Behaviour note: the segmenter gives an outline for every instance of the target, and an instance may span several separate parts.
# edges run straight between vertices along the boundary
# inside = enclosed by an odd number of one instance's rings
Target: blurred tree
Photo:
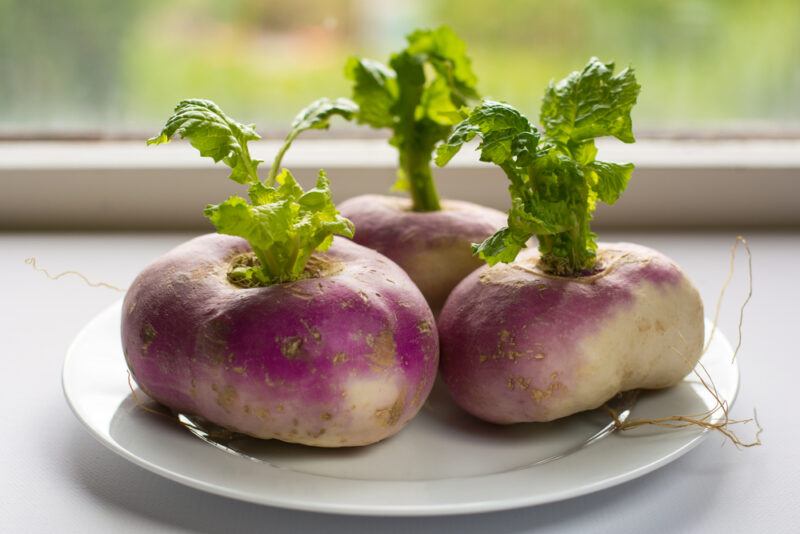
[[[644,88],[635,112],[637,125],[646,128],[800,124],[800,0],[603,0],[500,0],[160,0],[0,0],[0,132],[28,131],[103,130],[111,132],[151,130],[181,97],[202,96],[216,99],[232,113],[270,129],[284,126],[299,108],[318,96],[344,96],[349,91],[341,73],[346,57],[353,54],[382,58],[402,44],[403,35],[416,26],[450,25],[467,40],[483,93],[510,102],[535,117],[546,82],[562,77],[593,55],[636,67]]]
[[[118,96],[122,72],[126,66],[120,64],[121,49],[129,33],[135,28],[138,15],[150,7],[151,1],[112,2],[101,0],[78,0],[60,1],[38,0],[0,0],[0,74],[0,116],[5,123],[31,123],[56,127],[71,122],[79,124],[99,119],[113,120],[117,117],[116,109],[120,104]]]

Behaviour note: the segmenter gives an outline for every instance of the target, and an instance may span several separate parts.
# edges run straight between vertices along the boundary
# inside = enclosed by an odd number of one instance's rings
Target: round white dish
[[[120,301],[98,315],[84,327],[67,352],[63,373],[65,398],[78,418],[101,443],[130,461],[164,477],[201,490],[244,501],[292,509],[359,515],[419,516],[483,512],[547,503],[597,491],[639,477],[680,457],[701,442],[708,432],[695,428],[669,430],[646,427],[624,432],[610,432],[609,417],[602,411],[589,412],[551,423],[498,426],[480,422],[455,408],[441,388],[436,388],[422,411],[402,432],[384,442],[363,448],[319,449],[273,441],[239,439],[224,444],[206,442],[169,418],[150,413],[136,404],[147,399],[142,392],[132,395],[119,339]],[[716,405],[714,399],[693,375],[674,388],[642,394],[633,409],[632,418],[651,418],[680,414],[699,414]],[[732,405],[738,389],[739,375],[731,346],[718,331],[702,361],[714,380],[720,397]]]

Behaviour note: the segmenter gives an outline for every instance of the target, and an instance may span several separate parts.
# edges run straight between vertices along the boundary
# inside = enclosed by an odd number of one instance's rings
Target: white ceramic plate
[[[79,334],[68,351],[63,372],[63,386],[67,400],[77,417],[101,443],[125,458],[153,472],[195,488],[236,499],[286,508],[360,515],[437,515],[501,510],[556,501],[593,492],[636,478],[672,461],[699,444],[707,433],[695,428],[676,430],[645,428],[623,432],[609,432],[609,417],[600,411],[584,413],[554,423],[499,426],[483,423],[459,411],[448,399],[446,393],[437,387],[422,412],[400,434],[376,445],[360,448],[320,449],[271,441],[240,439],[224,444],[206,442],[171,420],[140,409],[132,397],[119,338],[120,306],[118,302],[93,319]],[[701,413],[715,404],[710,394],[691,376],[674,388],[643,395],[634,406],[632,418]],[[732,348],[719,331],[702,361],[713,377],[721,397],[732,404],[738,388],[738,367],[731,363]]]

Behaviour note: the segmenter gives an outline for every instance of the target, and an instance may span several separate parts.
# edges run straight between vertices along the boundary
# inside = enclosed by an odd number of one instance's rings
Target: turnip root
[[[614,65],[592,58],[583,69],[548,87],[541,108],[542,132],[511,105],[487,100],[472,110],[438,149],[437,164],[444,164],[471,139],[480,138],[481,160],[499,165],[510,181],[511,206],[506,226],[473,248],[475,253],[489,264],[468,276],[451,293],[439,317],[443,378],[456,402],[471,414],[496,423],[548,421],[600,406],[619,392],[632,389],[670,387],[692,370],[701,355],[704,330],[703,307],[697,291],[673,262],[655,251],[632,244],[599,245],[589,226],[597,201],[613,205],[627,186],[634,165],[598,161],[594,138],[611,135],[624,142],[634,142],[630,114],[640,89],[631,68],[614,75]],[[534,234],[538,241],[538,253],[523,251]]]
[[[122,340],[125,357],[135,382],[151,397],[179,414],[198,416],[223,428],[257,437],[327,447],[371,444],[396,433],[418,412],[431,389],[438,367],[438,336],[431,310],[405,272],[388,258],[344,238],[353,237],[353,225],[335,209],[326,176],[321,170],[315,187],[305,192],[287,169],[279,171],[281,158],[299,133],[310,128],[326,128],[332,115],[350,116],[357,107],[350,101],[320,99],[299,113],[264,182],[257,173],[259,161],[249,157],[248,141],[259,138],[253,127],[234,121],[208,100],[182,100],[160,134],[147,142],[158,145],[177,135],[188,139],[203,154],[231,167],[230,179],[248,186],[249,200],[234,195],[218,205],[208,205],[204,212],[220,233],[198,237],[162,256],[139,275],[126,295],[122,320]]]
[[[699,294],[676,264],[658,252],[636,244],[598,244],[599,272],[585,277],[562,277],[545,274],[538,266],[539,254],[527,251],[511,263],[479,268],[456,287],[439,317],[442,377],[457,404],[478,418],[497,423],[548,421],[598,407],[618,393],[626,390],[665,388],[680,382],[694,367],[701,354],[704,335],[703,306]]]
[[[138,276],[127,293],[123,306],[122,339],[126,360],[136,382],[148,395],[176,412],[198,416],[223,427],[252,436],[327,447],[365,445],[395,434],[416,414],[427,397],[436,375],[438,348],[437,332],[432,315],[419,291],[400,268],[379,254],[339,237],[326,252],[313,255],[305,279],[263,287],[243,288],[231,284],[227,276],[232,264],[252,251],[245,240],[236,237],[211,234],[191,240],[161,257]]]
[[[449,200],[442,200],[440,210],[427,212],[412,211],[410,199],[380,195],[363,195],[347,200],[339,205],[340,212],[357,226],[358,230],[353,239],[358,243],[384,254],[403,268],[418,287],[435,313],[440,310],[451,290],[466,276],[483,263],[472,255],[471,244],[484,239],[504,225],[505,213],[468,202]]]

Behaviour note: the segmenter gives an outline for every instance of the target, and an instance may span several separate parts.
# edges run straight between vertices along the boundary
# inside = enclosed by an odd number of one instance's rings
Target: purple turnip
[[[470,243],[484,239],[501,227],[505,218],[504,213],[468,202],[440,201],[432,175],[431,162],[434,146],[446,138],[460,119],[459,110],[468,103],[477,99],[476,81],[464,42],[448,27],[432,30],[418,30],[407,36],[407,47],[391,56],[388,66],[369,59],[351,57],[346,66],[346,75],[352,83],[353,99],[360,108],[352,117],[359,123],[380,129],[387,128],[393,133],[390,142],[399,152],[398,177],[393,190],[408,192],[410,200],[399,200],[395,197],[370,195],[352,198],[339,205],[340,212],[355,223],[358,230],[353,239],[361,244],[379,251],[402,266],[422,291],[434,311],[438,310],[455,284],[481,264],[470,254]]]
[[[439,317],[442,376],[455,402],[467,411],[487,421],[502,423],[548,421],[600,406],[621,391],[673,386],[694,368],[702,352],[704,333],[703,308],[698,292],[675,263],[656,251],[633,244],[597,244],[588,224],[597,201],[614,204],[626,186],[634,166],[596,161],[595,137],[613,136],[624,142],[634,142],[629,115],[640,89],[630,68],[614,76],[613,67],[593,58],[583,70],[548,88],[541,108],[542,133],[508,104],[486,101],[474,109],[439,149],[437,163],[444,164],[467,142],[478,135],[482,160],[498,164],[509,178],[512,201],[507,226],[473,249],[488,265],[472,273],[452,291]],[[539,242],[539,252],[522,251],[534,234]]]
[[[642,388],[651,389],[674,386],[692,370],[703,347],[703,306],[698,293],[676,264],[654,250],[628,243],[600,244],[597,253],[601,269],[591,275],[580,277],[558,277],[541,271],[539,254],[525,250],[513,263],[484,267],[472,273],[456,287],[439,317],[440,341],[442,349],[441,371],[451,395],[463,409],[485,420],[497,423],[548,421],[600,406],[619,392]]]
[[[231,178],[249,186],[250,201],[235,196],[205,211],[220,233],[195,238],[162,256],[140,274],[129,289],[123,305],[122,340],[126,361],[135,381],[149,396],[177,413],[198,417],[228,429],[257,437],[327,447],[371,444],[396,433],[418,412],[433,385],[438,365],[438,338],[434,318],[421,293],[399,266],[380,254],[343,238],[352,236],[353,225],[337,213],[323,172],[314,188],[304,192],[289,172],[272,170],[266,182],[260,181],[246,142],[258,137],[253,128],[235,122],[208,100],[182,101],[160,135],[149,143],[167,142],[174,134],[186,138],[205,155],[224,162],[232,168]],[[301,129],[326,127],[331,116],[352,113],[349,102],[322,99],[299,115],[277,161]]]
[[[123,307],[122,338],[126,361],[137,383],[152,398],[179,413],[198,415],[225,428],[253,436],[327,447],[371,444],[397,432],[417,413],[432,387],[437,365],[437,340],[433,317],[418,290],[400,268],[382,255],[337,236],[328,251],[313,255],[301,280],[243,289],[228,280],[229,269],[252,251],[245,239],[213,233],[193,239],[162,256],[138,276],[127,293]]]
[[[423,294],[431,307],[436,312],[441,308],[453,287],[472,271],[481,266],[482,262],[471,254],[471,244],[484,239],[502,226],[505,220],[505,215],[496,210],[467,202],[452,200],[442,200],[440,210],[428,212],[413,211],[409,199],[382,195],[362,195],[343,202],[338,209],[352,221],[358,221],[358,231],[354,237],[356,242],[388,256],[405,270]]]

